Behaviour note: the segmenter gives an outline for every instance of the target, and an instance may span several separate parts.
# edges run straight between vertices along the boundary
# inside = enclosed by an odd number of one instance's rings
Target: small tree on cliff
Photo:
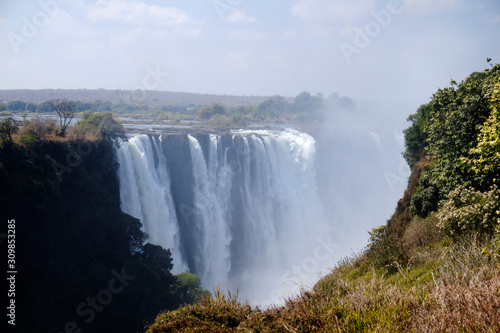
[[[69,125],[74,117],[76,110],[76,102],[65,99],[54,99],[49,101],[48,100],[49,105],[55,110],[59,117],[60,130],[57,135],[64,137],[66,133],[66,130]]]
[[[1,141],[5,142],[12,143],[12,134],[16,133],[19,129],[20,123],[20,121],[16,120],[11,117],[5,119],[0,122],[0,137]]]

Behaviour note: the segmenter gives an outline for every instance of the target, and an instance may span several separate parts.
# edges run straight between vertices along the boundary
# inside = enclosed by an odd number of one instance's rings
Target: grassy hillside
[[[407,190],[388,223],[371,231],[369,243],[364,251],[342,260],[330,274],[324,277],[310,290],[306,290],[283,306],[264,310],[240,303],[234,295],[217,293],[215,298],[206,298],[193,305],[185,306],[177,310],[161,313],[147,329],[148,333],[173,332],[500,332],[500,281],[498,237],[500,230],[500,198],[498,187],[500,180],[500,66],[497,64],[481,73],[473,73],[461,83],[451,81],[451,87],[438,90],[429,103],[420,107],[409,119],[413,123],[405,132],[406,148],[405,157],[412,168]]]

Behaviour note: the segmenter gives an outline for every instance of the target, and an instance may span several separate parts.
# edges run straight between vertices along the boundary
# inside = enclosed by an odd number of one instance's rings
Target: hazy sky
[[[272,1],[246,0],[107,0],[89,1],[67,0],[15,1],[0,0],[0,89],[76,88],[141,89],[244,95],[279,95],[294,96],[303,91],[328,95],[335,92],[355,98],[374,100],[408,100],[425,103],[437,88],[449,85],[450,79],[460,80],[473,71],[486,69],[486,57],[492,57],[494,62],[500,62],[500,0],[276,0]]]

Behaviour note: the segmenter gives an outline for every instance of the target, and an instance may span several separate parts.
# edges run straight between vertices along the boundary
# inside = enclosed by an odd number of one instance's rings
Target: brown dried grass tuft
[[[500,332],[500,275],[499,262],[486,254],[495,250],[495,240],[491,238],[478,239],[477,235],[470,235],[459,242],[445,248],[442,257],[442,265],[437,273],[439,278],[434,281],[434,286],[429,293],[429,302],[422,304],[419,310],[411,320],[411,330],[415,332]]]
[[[471,278],[467,284],[464,284],[459,281],[446,285],[446,280],[441,280],[441,284],[432,290],[430,296],[431,302],[423,305],[411,321],[410,330],[416,332],[500,332],[500,278],[498,274],[487,280],[481,277],[481,272]]]

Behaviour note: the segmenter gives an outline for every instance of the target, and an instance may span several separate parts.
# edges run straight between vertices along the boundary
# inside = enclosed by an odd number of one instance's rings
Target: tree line
[[[313,95],[305,91],[292,98],[288,98],[277,95],[266,98],[260,104],[233,107],[229,107],[222,101],[201,105],[190,104],[186,106],[174,105],[152,106],[147,103],[128,104],[97,100],[93,102],[72,101],[75,114],[91,111],[96,112],[110,112],[116,114],[123,114],[148,117],[153,116],[165,119],[186,119],[208,121],[215,125],[226,125],[237,124],[242,125],[252,122],[263,122],[286,121],[290,122],[321,121],[326,111],[333,105],[337,106],[340,104],[345,107],[351,107],[355,103],[347,97],[340,97],[334,93],[326,98],[320,93]],[[25,102],[18,100],[0,104],[0,114],[21,113],[53,113],[55,109],[53,104],[49,101],[38,103]]]
[[[68,128],[75,117],[77,110],[77,103],[66,99],[54,99],[46,102],[58,116],[58,120],[37,117],[30,120],[16,120],[11,117],[6,118],[0,121],[0,139],[11,144],[13,143],[12,135],[17,133],[21,128],[21,135],[20,142],[24,144],[36,142],[44,139],[51,135],[62,137],[66,137]],[[80,115],[81,120],[77,121],[74,127],[72,128],[71,133],[76,140],[83,140],[87,138],[97,140],[113,140],[119,138],[126,140],[126,136],[125,131],[121,123],[117,122],[113,117],[112,113],[107,111],[102,112],[86,111]]]

